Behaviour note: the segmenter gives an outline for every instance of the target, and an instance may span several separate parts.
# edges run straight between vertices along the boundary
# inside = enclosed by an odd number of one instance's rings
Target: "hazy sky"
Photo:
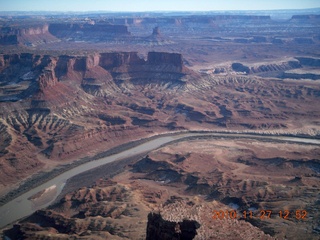
[[[98,10],[111,11],[186,11],[199,11],[222,10],[260,10],[283,9],[292,9],[315,8],[320,7],[320,0],[0,0],[0,11],[82,11],[94,11]]]

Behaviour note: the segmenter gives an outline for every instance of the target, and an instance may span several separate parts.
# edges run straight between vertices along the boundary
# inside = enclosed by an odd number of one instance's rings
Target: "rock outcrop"
[[[263,63],[257,63],[253,65],[251,64],[244,64],[236,62],[231,65],[232,70],[236,72],[244,73],[249,74],[259,73],[278,72],[282,72],[293,69],[302,68],[302,66],[301,62],[296,59],[292,59],[292,60],[277,62],[273,62],[267,63],[269,62]],[[220,73],[221,71],[215,69],[215,73]]]
[[[200,226],[199,222],[192,220],[184,220],[181,222],[173,222],[167,221],[162,218],[160,214],[154,213],[149,213],[148,217],[147,232],[146,240],[178,240],[182,239],[187,240],[192,240],[197,234],[197,230]]]
[[[177,53],[164,53],[154,52],[150,52],[149,51],[148,56],[147,64],[154,65],[172,65],[176,67],[181,70],[183,66],[182,57],[182,55]]]
[[[161,36],[160,30],[159,27],[156,27],[153,29],[152,36],[157,36],[155,37]]]
[[[107,70],[111,70],[111,72],[114,68],[118,68],[122,66],[128,66],[141,65],[145,64],[145,61],[138,56],[137,52],[124,52],[118,53],[120,52],[114,52],[112,53],[101,53],[99,61],[99,65]]]
[[[296,58],[300,63],[302,65],[310,67],[320,67],[320,60],[319,58],[303,57],[296,57]]]

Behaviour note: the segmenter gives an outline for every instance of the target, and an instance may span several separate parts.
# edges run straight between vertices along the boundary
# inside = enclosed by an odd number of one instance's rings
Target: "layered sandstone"
[[[20,24],[15,27],[4,27],[0,28],[0,45],[18,45],[18,44],[26,46],[36,46],[40,44],[48,44],[60,41],[60,40],[75,41],[102,41],[111,40],[118,37],[126,37],[130,36],[127,26],[123,25],[114,25],[109,23],[103,22],[99,22],[95,24],[61,23],[53,23],[26,27]]]
[[[92,24],[84,23],[86,24],[72,23],[53,23],[49,25],[49,32],[53,35],[61,39],[65,39],[69,41],[71,40],[76,41],[103,41],[113,39],[117,37],[123,37],[130,36],[130,32],[128,30],[127,26],[123,25],[114,25],[109,23],[103,22],[97,22],[99,23]]]
[[[48,23],[43,25],[37,26],[23,27],[25,26],[17,27],[2,27],[0,30],[0,45],[15,45],[19,44],[27,46],[35,46],[40,44],[56,42],[59,40],[49,32],[49,27]]]
[[[155,53],[146,60],[140,58],[136,52],[113,52],[82,56],[73,56],[63,55],[58,57],[45,55],[24,54],[0,55],[1,81],[4,87],[1,88],[1,128],[3,139],[1,147],[2,157],[4,162],[0,170],[7,175],[2,184],[14,183],[19,178],[28,176],[32,171],[37,171],[45,165],[40,159],[46,158],[54,160],[73,159],[86,147],[84,153],[97,147],[97,143],[110,148],[125,140],[129,141],[147,135],[146,131],[138,127],[157,125],[154,129],[166,129],[166,123],[158,124],[152,116],[155,111],[152,107],[142,105],[137,102],[130,102],[130,98],[121,92],[120,84],[126,83],[135,84],[151,82],[155,80],[168,84],[181,79],[184,75],[181,54]],[[113,112],[115,104],[117,111],[129,112],[129,114]],[[118,103],[112,104],[108,99],[118,99]],[[100,103],[100,97],[106,97],[104,105]],[[33,154],[37,152],[41,153],[35,158]],[[22,142],[27,140],[25,148]],[[20,164],[28,161],[32,164]],[[87,121],[87,117],[94,119]],[[21,157],[19,151],[24,152]],[[28,167],[22,170],[23,166]]]

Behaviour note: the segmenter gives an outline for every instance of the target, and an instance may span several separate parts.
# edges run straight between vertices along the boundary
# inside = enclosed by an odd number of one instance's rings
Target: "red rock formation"
[[[50,70],[45,70],[44,72],[40,74],[39,79],[39,85],[40,91],[42,91],[49,87],[52,87],[56,85],[58,81],[54,73],[54,71]]]
[[[122,66],[123,65],[139,65],[144,64],[144,60],[139,57],[137,53],[137,52],[115,52],[111,53],[102,53],[100,56],[100,58],[99,65],[104,68],[108,70],[113,68]]]
[[[35,26],[26,27],[22,26],[14,27],[4,27],[0,29],[0,45],[11,45],[20,44],[29,46],[33,46],[45,43],[59,41],[59,38],[63,39],[82,40],[90,41],[95,40],[105,40],[112,39],[118,37],[130,36],[127,26],[123,25],[115,25],[104,22],[100,22],[96,24],[86,24],[58,23],[46,24]]]
[[[148,55],[147,63],[149,64],[160,65],[173,65],[179,68],[182,68],[183,64],[182,57],[182,55],[177,53],[173,53],[155,52],[149,52]]]
[[[6,162],[0,172],[6,171],[10,176],[5,181],[26,176],[31,172],[43,166],[33,155],[37,152],[42,152],[43,156],[52,159],[69,159],[77,156],[78,151],[85,148],[97,148],[97,141],[105,148],[106,142],[109,148],[119,143],[117,139],[133,140],[146,134],[144,129],[140,127],[141,123],[145,127],[152,124],[156,126],[156,122],[151,118],[155,111],[152,107],[142,107],[137,104],[125,105],[130,101],[126,95],[119,94],[120,90],[115,81],[128,81],[148,84],[152,81],[164,81],[169,82],[179,80],[183,75],[177,66],[176,58],[181,59],[180,55],[161,53],[154,53],[157,57],[148,63],[135,52],[108,53],[94,54],[86,56],[71,56],[63,55],[58,57],[45,55],[23,54],[0,55],[0,74],[3,84],[8,86],[11,91],[3,91],[0,100],[4,104],[12,103],[11,107],[5,108],[2,114],[5,123],[1,130],[5,137],[0,149]],[[122,103],[110,106],[91,96],[121,99]],[[13,172],[26,167],[18,163],[25,163],[29,158],[33,158],[29,161],[33,167],[17,175]],[[119,108],[120,111],[128,111],[134,113],[129,116],[114,113],[114,108]],[[13,154],[13,149],[20,149],[25,152],[24,157]],[[96,120],[82,123],[81,116],[86,115]],[[17,159],[17,166],[11,167],[11,159]],[[25,150],[25,145],[20,143],[27,140],[29,150]],[[19,86],[11,88],[12,80]],[[71,123],[70,119],[74,118],[75,123]],[[19,140],[13,142],[11,138]],[[146,117],[141,116],[143,113]]]
[[[0,44],[3,45],[12,45],[19,44],[26,45],[28,46],[41,44],[49,42],[54,42],[58,41],[58,39],[49,33],[48,28],[49,30],[49,25],[45,24],[44,25],[27,27],[2,28],[0,30]]]

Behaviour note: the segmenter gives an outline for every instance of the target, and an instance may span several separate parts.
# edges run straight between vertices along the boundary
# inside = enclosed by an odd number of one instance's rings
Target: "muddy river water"
[[[132,148],[128,149],[116,154],[83,164],[67,171],[33,189],[32,189],[0,207],[0,228],[1,228],[31,214],[37,210],[49,206],[57,197],[61,192],[67,180],[72,177],[89,170],[117,160],[129,157],[156,149],[157,148],[164,144],[169,143],[175,140],[186,138],[186,137],[201,136],[230,137],[239,137],[260,139],[274,141],[272,140],[305,143],[320,144],[320,140],[318,139],[299,138],[293,137],[271,136],[241,134],[207,133],[181,133],[173,136],[160,136],[147,142]],[[35,194],[46,189],[53,188],[53,185],[56,190],[54,194],[50,194],[50,198],[46,199],[46,202],[38,206],[29,200]]]

